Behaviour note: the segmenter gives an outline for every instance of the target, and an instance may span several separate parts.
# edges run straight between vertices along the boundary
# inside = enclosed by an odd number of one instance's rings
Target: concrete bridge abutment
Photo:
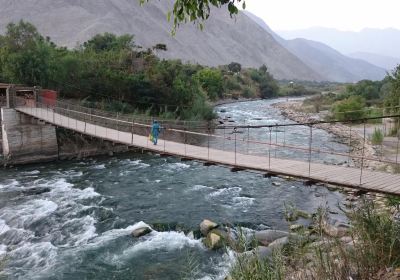
[[[58,159],[58,146],[57,141],[56,128],[49,124],[45,124],[34,118],[18,112],[15,109],[2,107],[1,110],[1,124],[2,146],[5,164],[7,165],[33,163],[36,162],[52,161]]]

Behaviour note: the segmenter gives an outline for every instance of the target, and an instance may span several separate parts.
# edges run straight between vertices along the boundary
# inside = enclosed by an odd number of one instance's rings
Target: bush
[[[255,96],[255,92],[249,87],[247,86],[243,89],[242,96],[245,98],[251,98]]]
[[[371,141],[373,145],[378,145],[382,144],[383,140],[384,140],[384,136],[381,129],[379,129],[375,128],[371,138]]]
[[[355,120],[363,118],[365,115],[364,109],[365,105],[365,101],[362,97],[356,96],[351,96],[351,97],[344,99],[345,100],[335,102],[332,108],[332,112],[335,119],[340,121],[351,120]]]

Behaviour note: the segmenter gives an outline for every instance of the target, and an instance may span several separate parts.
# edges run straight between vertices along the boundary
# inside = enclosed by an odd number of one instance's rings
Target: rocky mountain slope
[[[83,1],[75,0],[0,0],[0,32],[4,32],[7,23],[23,19],[36,25],[40,32],[52,38],[56,43],[70,47],[74,47],[98,33],[107,32],[118,34],[134,34],[136,43],[145,47],[150,47],[158,43],[165,43],[169,50],[158,54],[166,58],[178,58],[187,61],[214,66],[229,63],[235,60],[245,66],[258,67],[265,63],[273,75],[279,79],[322,80],[327,79],[312,69],[297,57],[279,44],[270,34],[243,13],[232,20],[225,9],[217,9],[212,11],[212,15],[205,25],[204,31],[200,31],[197,27],[191,24],[181,25],[175,38],[170,35],[171,26],[167,21],[167,13],[171,7],[172,0],[157,1],[153,0],[142,7],[138,4],[138,0],[87,0]]]
[[[283,46],[303,61],[307,65],[322,75],[327,79],[331,81],[348,82],[353,82],[364,79],[378,80],[383,78],[386,74],[386,70],[363,60],[349,57],[344,55],[325,44],[315,41],[300,38],[288,40],[285,40],[269,28],[267,24],[260,18],[248,12],[244,12],[262,27],[269,33]]]

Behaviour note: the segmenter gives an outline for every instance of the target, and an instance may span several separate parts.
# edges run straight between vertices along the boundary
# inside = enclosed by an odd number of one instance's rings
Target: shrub
[[[362,97],[356,96],[352,96],[350,97],[340,101],[335,102],[332,108],[332,112],[335,119],[341,121],[350,120],[354,120],[363,118],[365,114],[364,109],[365,105],[365,101]]]
[[[371,138],[371,141],[373,145],[378,145],[382,144],[384,137],[384,136],[381,129],[379,129],[375,128]]]
[[[245,87],[244,88],[242,94],[243,97],[246,98],[251,98],[255,96],[255,92],[249,87],[247,86]]]

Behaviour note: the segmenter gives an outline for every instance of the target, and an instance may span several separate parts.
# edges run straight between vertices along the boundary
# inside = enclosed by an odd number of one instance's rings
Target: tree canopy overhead
[[[211,9],[212,6],[219,8],[226,6],[231,16],[236,15],[239,11],[237,4],[241,4],[244,10],[246,6],[245,0],[175,0],[172,12],[168,12],[168,21],[173,17],[174,31],[181,23],[192,22],[198,22],[201,29],[203,24],[201,22],[209,18]],[[149,0],[139,0],[141,4],[151,1]]]

